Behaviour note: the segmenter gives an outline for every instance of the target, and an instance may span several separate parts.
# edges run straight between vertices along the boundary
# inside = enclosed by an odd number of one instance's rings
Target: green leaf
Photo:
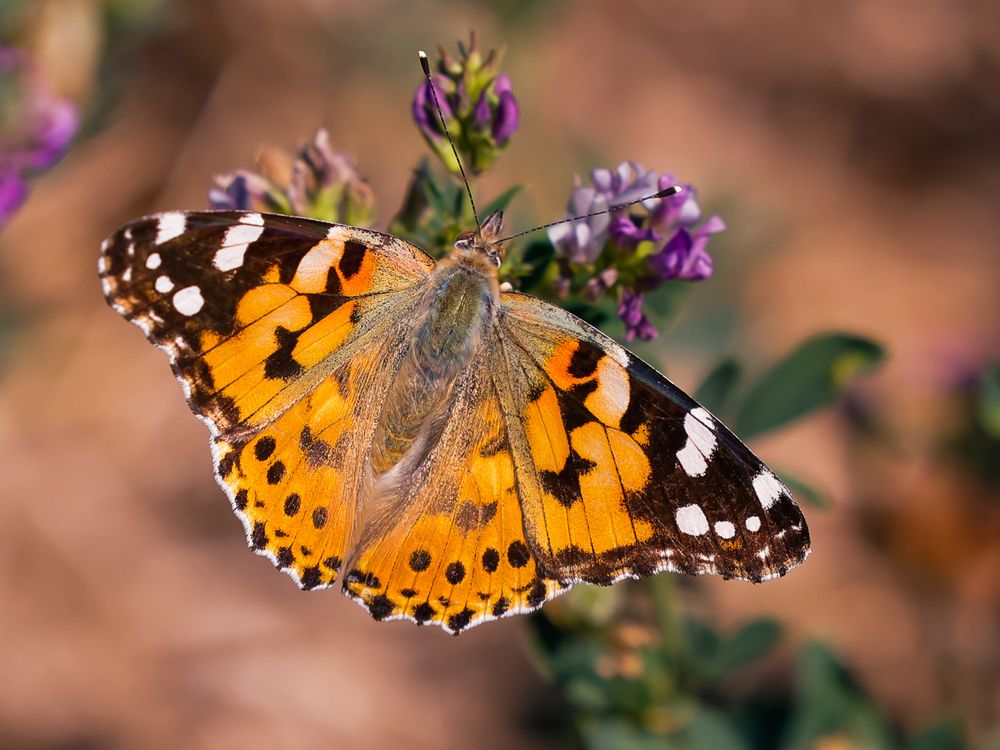
[[[673,280],[664,282],[658,289],[644,295],[644,309],[658,329],[664,330],[672,323],[680,308],[692,291],[692,283]]]
[[[706,622],[693,618],[689,618],[684,621],[683,628],[690,653],[696,655],[700,660],[713,661],[717,656],[721,641],[719,634]]]
[[[978,410],[979,420],[986,433],[992,438],[1000,438],[1000,364],[995,364],[985,371],[979,392],[978,403]]]
[[[812,642],[799,655],[796,697],[796,705],[785,734],[784,748],[814,747],[820,740],[841,741],[848,746],[888,750],[895,746],[887,720],[883,718],[876,706],[830,649],[821,643]]]
[[[479,210],[480,218],[485,220],[485,218],[495,211],[500,210],[506,210],[513,198],[521,191],[523,186],[519,185],[514,185],[484,207]]]
[[[844,333],[831,333],[814,336],[772,367],[752,389],[746,398],[735,422],[737,433],[745,439],[765,433],[833,403],[852,381],[877,367],[885,357],[883,347],[869,339]]]
[[[509,273],[516,279],[516,287],[524,291],[531,291],[544,277],[551,261],[554,256],[554,249],[548,239],[533,241],[515,256],[509,259],[509,265],[505,262],[505,266],[510,269]]]
[[[785,471],[776,471],[777,475],[795,497],[814,507],[821,509],[826,509],[830,507],[831,503],[826,493],[816,488],[800,478]]]
[[[782,631],[780,626],[776,621],[769,619],[759,619],[746,624],[732,636],[722,642],[713,664],[716,675],[720,678],[755,661],[770,652],[777,644],[780,639]]]
[[[750,750],[750,744],[742,738],[730,719],[720,712],[703,706],[699,708],[694,718],[684,733],[688,739],[688,743],[680,743],[679,747],[689,747],[693,750]]]
[[[956,719],[949,719],[936,724],[922,732],[911,740],[906,746],[906,750],[962,750],[967,747],[964,729],[961,721]]]
[[[595,719],[583,720],[579,725],[583,746],[589,750],[661,750],[667,746],[662,736],[653,734],[620,719]]]
[[[695,400],[715,414],[723,413],[741,376],[741,369],[738,363],[732,358],[727,358],[720,362],[708,375],[698,388],[695,394]]]

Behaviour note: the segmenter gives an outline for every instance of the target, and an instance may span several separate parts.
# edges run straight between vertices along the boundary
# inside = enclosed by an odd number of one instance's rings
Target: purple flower
[[[430,81],[424,80],[418,87],[411,106],[413,118],[421,133],[427,140],[442,141],[444,137],[432,94]],[[451,120],[453,116],[447,97],[444,95],[440,75],[435,82],[437,97],[446,121]]]
[[[649,267],[662,279],[677,279],[689,281],[699,281],[710,277],[713,272],[713,261],[707,252],[706,247],[710,236],[725,229],[725,223],[718,217],[713,216],[701,226],[691,231],[684,227],[680,227],[658,253],[649,258]]]
[[[78,113],[73,103],[56,97],[48,90],[24,53],[8,47],[0,47],[0,73],[4,78],[0,102],[0,228],[25,199],[27,194],[27,178],[54,165],[63,155],[78,128]]]
[[[701,217],[701,210],[693,187],[689,185],[681,185],[681,191],[662,199],[656,199],[645,206],[650,209],[653,226],[667,227],[678,226],[689,227],[697,223]],[[677,184],[672,174],[667,174],[660,177],[657,182],[656,191],[663,190]]]
[[[618,315],[626,324],[627,339],[650,339],[656,335],[656,329],[643,311],[643,294],[653,293],[666,279],[697,281],[711,277],[714,263],[707,249],[710,236],[725,229],[722,220],[714,216],[702,223],[702,214],[694,188],[683,184],[678,192],[665,198],[644,199],[677,184],[672,175],[658,175],[634,162],[623,162],[614,169],[594,169],[588,185],[575,177],[567,209],[568,216],[578,218],[548,228],[548,236],[555,249],[558,272],[556,283],[560,290],[576,289],[586,299],[596,301],[613,293],[619,297]]]
[[[479,175],[490,167],[517,130],[519,122],[519,110],[510,78],[499,72],[501,53],[492,50],[485,58],[477,51],[474,38],[468,46],[459,44],[460,57],[454,60],[443,48],[435,65],[434,90],[456,147],[468,171]],[[460,171],[445,137],[434,103],[430,82],[424,79],[415,91],[412,103],[413,119],[428,145],[449,170],[456,174]]]
[[[359,176],[352,158],[331,148],[328,132],[320,128],[309,142],[302,146],[296,156],[271,148],[262,150],[255,171],[241,170],[215,177],[216,186],[208,191],[209,202],[215,209],[250,210],[300,215],[334,222],[340,222],[369,227],[374,219],[374,195],[368,183]]]
[[[610,237],[617,245],[634,249],[640,242],[647,241],[657,242],[661,239],[653,228],[643,229],[630,217],[624,216],[617,216],[610,222],[609,233]]]
[[[591,186],[584,186],[578,177],[574,178],[574,185],[566,212],[570,217],[605,211],[609,206],[626,203],[657,191],[655,173],[646,171],[635,162],[622,162],[614,172],[604,169],[594,169],[591,174]],[[554,226],[547,231],[558,256],[564,257],[575,263],[593,263],[600,254],[612,232],[612,216],[606,213]],[[623,223],[618,223],[615,228],[619,238],[626,239],[628,243],[638,243],[641,230],[629,230]]]
[[[496,109],[493,119],[491,130],[494,141],[500,146],[504,145],[517,130],[519,123],[519,106],[514,96],[510,79],[504,74],[498,77],[494,85],[494,92],[498,98]]]
[[[658,331],[643,311],[643,295],[629,288],[623,288],[617,313],[620,319],[626,324],[626,341],[632,341],[637,337],[641,340],[648,341],[658,336]]]
[[[215,176],[216,187],[210,189],[208,195],[211,208],[219,210],[249,210],[261,212],[276,212],[283,213],[290,210],[290,203],[270,181],[259,174],[245,170],[239,170],[231,174]]]

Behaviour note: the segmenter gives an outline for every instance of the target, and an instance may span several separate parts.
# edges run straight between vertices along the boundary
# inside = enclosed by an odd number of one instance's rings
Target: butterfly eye
[[[454,244],[454,247],[459,250],[469,250],[473,249],[475,241],[475,233],[470,231],[460,233]]]

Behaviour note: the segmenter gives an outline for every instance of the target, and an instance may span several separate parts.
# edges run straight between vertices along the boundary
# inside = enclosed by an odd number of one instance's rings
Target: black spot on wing
[[[418,624],[423,624],[433,618],[436,611],[428,602],[422,602],[413,609],[413,616]]]
[[[264,523],[260,522],[255,522],[251,535],[251,543],[253,548],[259,550],[265,548],[269,540],[267,536]]]
[[[323,528],[327,522],[328,518],[328,512],[326,508],[322,506],[314,508],[312,515],[312,521],[314,528],[319,529]]]
[[[343,253],[338,265],[340,271],[344,279],[349,279],[356,275],[360,269],[366,253],[369,252],[368,247],[363,243],[353,240],[349,240],[344,243],[344,248]]]
[[[469,625],[475,612],[467,607],[460,612],[449,617],[448,622],[449,628],[457,634],[459,632]]]
[[[284,513],[288,516],[293,516],[298,513],[301,506],[301,496],[297,493],[291,493],[286,499],[284,503]]]
[[[447,566],[445,576],[447,581],[452,585],[456,585],[462,581],[465,577],[466,572],[465,567],[459,560],[451,563]]]
[[[272,454],[276,447],[276,442],[274,438],[269,436],[265,436],[258,440],[254,446],[254,454],[258,461],[266,461]]]
[[[588,377],[596,372],[598,364],[605,354],[602,351],[586,342],[580,341],[579,345],[572,355],[568,369],[568,373],[575,378],[580,379]]]
[[[508,561],[513,568],[521,568],[527,565],[531,558],[529,549],[522,540],[516,540],[509,545],[507,553]]]
[[[409,561],[409,567],[415,572],[421,572],[427,570],[431,562],[431,557],[428,551],[424,550],[416,550],[411,555]]]
[[[269,484],[274,485],[279,483],[285,475],[286,468],[284,463],[281,461],[277,461],[270,465],[266,473],[266,479]]]
[[[395,606],[391,600],[383,593],[371,598],[367,603],[368,610],[374,620],[381,621],[393,613]]]
[[[483,568],[486,572],[491,573],[495,572],[498,568],[500,558],[499,553],[496,549],[491,547],[485,550],[482,555],[482,562]]]
[[[580,484],[580,477],[596,468],[596,463],[577,454],[572,448],[563,469],[558,472],[547,470],[539,471],[539,476],[543,489],[553,496],[564,506],[569,507],[575,503],[582,500],[582,492]]]
[[[303,370],[302,365],[293,358],[293,351],[298,341],[299,333],[291,331],[279,325],[275,330],[275,339],[279,347],[265,359],[264,376],[270,379],[278,379],[287,380],[298,376]]]
[[[306,426],[302,430],[300,434],[299,445],[310,467],[316,467],[328,463],[332,454],[332,449],[329,443],[313,436],[310,427]]]

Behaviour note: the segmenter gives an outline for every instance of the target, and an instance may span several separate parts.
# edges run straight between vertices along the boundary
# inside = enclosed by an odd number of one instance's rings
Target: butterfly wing
[[[371,521],[351,570],[344,580],[345,591],[379,620],[406,618],[421,624],[436,624],[453,633],[492,619],[534,609],[566,587],[541,577],[527,543],[507,429],[490,369],[496,360],[498,342],[494,341],[471,362],[454,386],[454,396],[435,448],[418,465],[407,467],[399,482],[387,489],[382,505],[396,510]]]
[[[564,310],[518,292],[503,294],[501,322],[503,355],[496,363],[505,376],[497,378],[513,453],[528,542],[545,576],[561,581],[608,584],[622,578],[646,576],[662,570],[714,574],[757,582],[781,575],[807,557],[810,539],[804,518],[785,487],[725,426],[661,375],[605,335]]]
[[[403,324],[435,262],[420,250],[391,236],[356,228],[292,217],[243,212],[171,212],[132,221],[104,242],[100,270],[108,303],[166,351],[194,413],[211,427],[217,476],[245,525],[251,546],[291,574],[305,588],[327,585],[334,580],[348,546],[364,464],[383,395],[404,346]]]

